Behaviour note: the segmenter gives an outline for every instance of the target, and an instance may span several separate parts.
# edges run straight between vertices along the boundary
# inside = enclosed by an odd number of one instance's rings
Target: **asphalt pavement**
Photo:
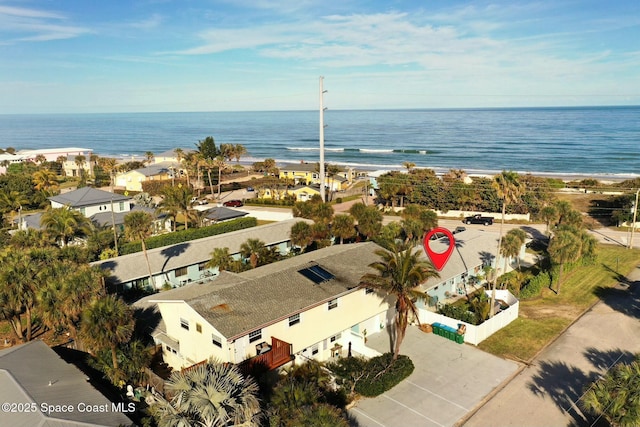
[[[597,419],[581,410],[580,399],[589,385],[616,363],[632,361],[635,353],[640,353],[640,267],[634,269],[621,283],[618,287],[605,292],[601,301],[596,304],[538,356],[531,365],[519,372],[511,381],[467,420],[462,424],[466,427],[505,426],[532,427],[563,426],[587,426],[600,425]]]

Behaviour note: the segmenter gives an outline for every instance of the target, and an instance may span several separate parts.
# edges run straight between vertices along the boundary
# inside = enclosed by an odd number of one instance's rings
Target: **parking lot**
[[[514,374],[518,368],[518,363],[504,360],[479,350],[473,346],[465,344],[459,344],[436,335],[422,332],[416,326],[410,326],[400,352],[409,356],[415,365],[415,370],[408,378],[391,390],[375,398],[363,398],[349,411],[360,427],[431,426],[452,426],[460,419],[482,401],[492,390]],[[390,346],[388,334],[384,331],[370,337],[367,345],[382,353],[389,351]]]

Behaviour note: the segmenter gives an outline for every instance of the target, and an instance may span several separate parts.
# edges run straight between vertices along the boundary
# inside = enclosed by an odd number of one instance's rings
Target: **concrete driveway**
[[[410,326],[402,346],[401,353],[409,356],[416,367],[412,375],[391,390],[375,398],[363,398],[349,411],[361,427],[430,426],[451,426],[482,401],[486,395],[517,371],[518,364],[498,358],[467,344],[457,344],[442,337],[421,332],[416,326]],[[383,332],[370,337],[367,345],[382,353],[390,350],[388,333]]]
[[[581,411],[579,400],[588,386],[615,363],[632,361],[635,353],[640,352],[640,268],[636,268],[629,276],[621,281],[622,285],[603,293],[599,302],[538,356],[533,363],[520,373],[465,423],[465,427],[504,426],[533,427],[594,425],[595,419]]]

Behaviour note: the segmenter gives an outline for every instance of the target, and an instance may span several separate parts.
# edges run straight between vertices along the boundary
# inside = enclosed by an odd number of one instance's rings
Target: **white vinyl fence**
[[[464,338],[465,342],[477,345],[490,336],[510,323],[518,317],[519,305],[519,301],[508,290],[496,290],[496,300],[501,300],[507,303],[510,307],[500,312],[493,317],[478,325],[472,325],[462,321],[447,317],[443,315],[424,309],[419,309],[420,322],[424,324],[426,323],[431,324],[438,322],[456,329],[462,324],[466,325],[466,332]],[[485,291],[490,297],[492,291]]]

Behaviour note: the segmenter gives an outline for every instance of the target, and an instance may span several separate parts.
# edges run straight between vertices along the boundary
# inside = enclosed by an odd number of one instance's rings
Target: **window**
[[[317,344],[312,347],[312,355],[314,355],[318,354],[319,350],[319,346]]]
[[[328,302],[328,310],[331,310],[337,308],[338,304],[338,300],[337,299],[333,299]]]
[[[189,330],[189,321],[183,318],[180,318],[180,323],[182,328],[188,330]]]
[[[374,289],[372,288],[367,288],[369,287],[365,288],[365,294],[370,294],[374,293]]]
[[[175,270],[175,277],[184,276],[188,274],[187,267],[182,267]]]
[[[198,264],[198,269],[200,272],[206,269],[207,262],[202,262]]]
[[[300,315],[299,313],[289,317],[289,325],[290,327],[296,324],[300,323]]]
[[[330,342],[332,342],[332,343],[341,338],[341,333],[338,334],[331,337],[330,338]]]
[[[222,348],[222,339],[221,337],[214,334],[212,334],[212,343],[216,346],[220,348]]]
[[[200,333],[202,333],[202,325],[198,323],[196,323],[196,331]]]
[[[262,337],[262,333],[261,329],[254,331],[249,333],[249,343],[254,342],[261,339]]]

